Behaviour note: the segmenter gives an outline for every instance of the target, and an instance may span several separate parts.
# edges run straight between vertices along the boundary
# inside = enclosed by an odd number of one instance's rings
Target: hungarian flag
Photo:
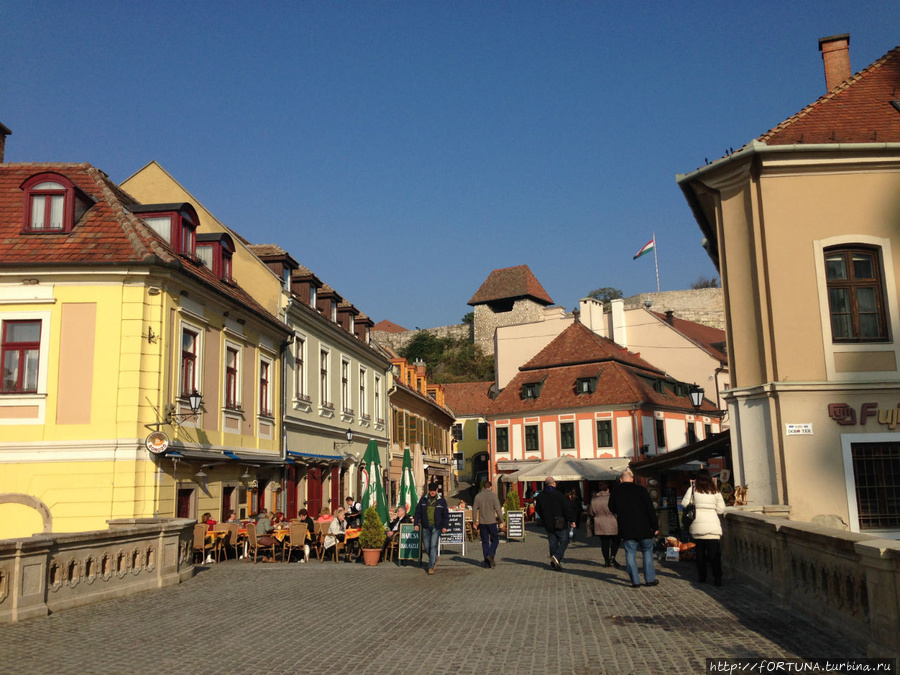
[[[412,513],[418,501],[418,496],[416,490],[412,467],[412,462],[408,446],[404,451],[402,466],[402,474],[398,497],[397,506],[404,506],[408,513]]]
[[[655,237],[652,239],[640,249],[636,255],[634,255],[633,260],[635,260],[641,257],[646,254],[650,253],[654,250],[655,246]]]
[[[376,440],[370,440],[364,455],[361,468],[362,496],[362,505],[364,513],[370,506],[374,506],[383,524],[388,522],[388,506],[381,473],[381,467],[378,446]]]

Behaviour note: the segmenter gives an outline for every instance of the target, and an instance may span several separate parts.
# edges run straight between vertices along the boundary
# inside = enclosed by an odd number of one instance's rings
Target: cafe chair
[[[256,564],[261,548],[264,554],[271,549],[270,558],[274,561],[276,556],[275,551],[277,541],[273,536],[273,544],[269,546],[260,545],[258,536],[256,523],[248,523],[246,527],[247,531],[247,555],[246,559],[249,561],[250,554],[253,553],[253,562]]]
[[[201,523],[194,525],[193,552],[195,557],[199,552],[200,558],[200,563],[203,564],[208,554],[216,550],[216,539],[211,540],[207,539],[207,535],[208,525]]]
[[[301,559],[304,555],[304,548],[306,544],[307,538],[308,525],[303,522],[296,522],[292,521],[289,528],[288,537],[284,543],[282,549],[282,560],[290,563],[291,555],[294,549],[300,549]]]
[[[239,532],[240,526],[238,523],[225,523],[220,526],[229,533],[227,535],[221,542],[226,561],[228,558],[228,548],[230,547],[234,554],[234,558],[238,560],[240,553],[240,544],[241,544]]]
[[[324,539],[327,535],[330,524],[330,522],[314,522],[315,530],[315,534],[313,540],[314,545],[317,549],[316,556],[319,561],[323,561],[324,551]]]
[[[468,541],[476,541],[476,533],[474,528],[473,517],[471,512],[467,511],[464,516],[466,537]]]
[[[394,535],[386,544],[383,551],[383,559],[386,561],[393,561],[395,552],[398,550],[400,537],[399,531],[394,534]]]

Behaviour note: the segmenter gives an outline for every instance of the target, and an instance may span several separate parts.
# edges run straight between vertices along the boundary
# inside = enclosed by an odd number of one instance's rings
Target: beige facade
[[[895,143],[803,146],[770,146],[756,140],[733,155],[678,179],[717,255],[725,296],[728,342],[734,388],[727,395],[731,419],[736,480],[749,486],[750,504],[790,504],[793,519],[838,521],[853,531],[867,528],[856,493],[862,472],[868,473],[874,465],[866,461],[862,443],[895,444],[899,439],[893,410],[900,404],[900,315],[896,274],[900,260],[898,233],[898,196],[900,192],[900,145]],[[847,340],[833,333],[826,254],[851,248],[875,253],[885,335],[880,338]],[[882,418],[863,415],[863,403],[873,403]],[[879,523],[887,522],[877,516],[868,526]]]

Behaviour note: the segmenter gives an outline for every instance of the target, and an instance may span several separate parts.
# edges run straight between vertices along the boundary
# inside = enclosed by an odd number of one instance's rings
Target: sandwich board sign
[[[465,555],[465,512],[460,510],[451,510],[448,512],[449,520],[447,532],[441,534],[440,539],[440,545],[439,550],[446,546],[462,546],[462,555]]]
[[[507,540],[524,540],[525,536],[524,524],[525,522],[523,510],[512,510],[507,512]]]
[[[403,560],[416,560],[421,561],[420,544],[420,533],[416,531],[414,524],[401,524],[399,528],[399,540],[397,560],[399,566]]]

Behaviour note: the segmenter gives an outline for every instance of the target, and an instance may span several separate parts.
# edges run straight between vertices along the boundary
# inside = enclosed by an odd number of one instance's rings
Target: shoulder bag
[[[692,485],[691,490],[691,502],[683,509],[682,516],[682,527],[689,530],[696,517],[696,508],[694,503],[695,489]]]

